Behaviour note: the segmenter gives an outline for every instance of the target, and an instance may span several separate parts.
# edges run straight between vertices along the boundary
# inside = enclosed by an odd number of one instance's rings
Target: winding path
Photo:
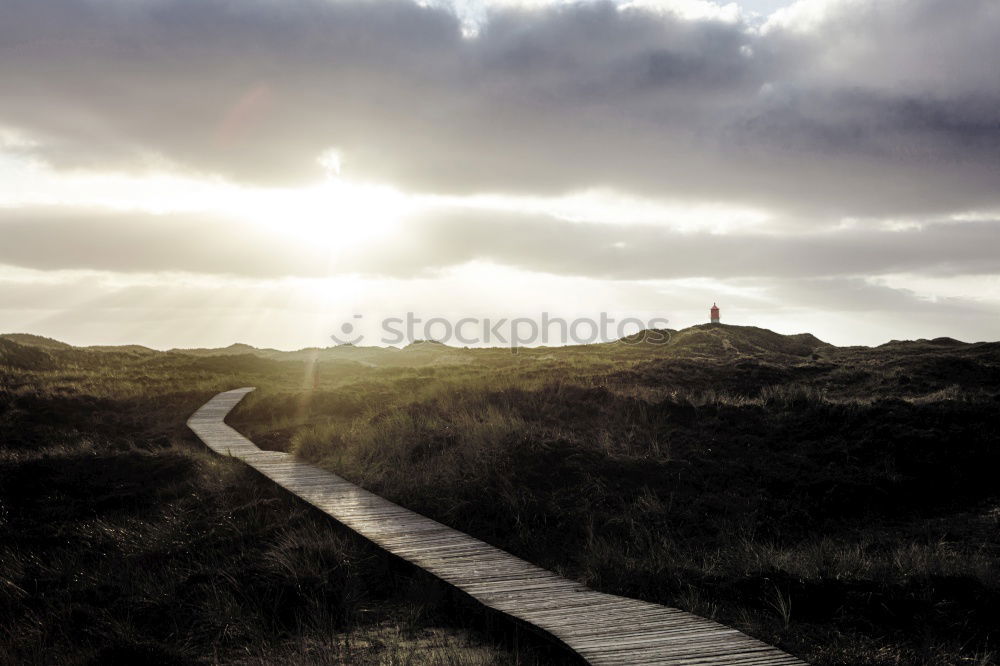
[[[549,634],[594,665],[633,664],[645,666],[657,664],[694,665],[718,664],[756,666],[803,664],[797,659],[731,628],[673,608],[597,592],[516,557],[486,543],[392,503],[329,472],[300,461],[286,453],[262,450],[223,422],[226,415],[253,388],[242,388],[218,394],[191,416],[187,424],[214,452],[238,458],[275,482],[389,552],[399,556],[473,597],[485,606],[528,623]]]

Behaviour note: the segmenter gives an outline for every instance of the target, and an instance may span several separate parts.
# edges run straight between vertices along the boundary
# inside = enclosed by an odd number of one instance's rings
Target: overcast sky
[[[709,305],[718,302],[724,322],[815,334],[837,344],[877,344],[896,338],[950,336],[965,340],[1000,339],[1000,7],[996,0],[768,0],[496,1],[322,0],[2,0],[0,11],[0,330],[33,332],[80,344],[140,343],[160,348],[248,343],[282,348],[325,345],[344,320],[374,325],[384,316],[509,317],[616,315],[668,319],[677,328],[707,321]]]

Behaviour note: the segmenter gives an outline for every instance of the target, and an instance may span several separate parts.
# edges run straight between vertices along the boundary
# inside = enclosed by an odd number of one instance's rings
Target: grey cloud
[[[856,312],[889,312],[905,315],[926,315],[938,317],[959,316],[977,317],[994,316],[999,308],[994,304],[988,304],[968,298],[942,298],[931,300],[909,289],[892,287],[853,277],[834,277],[776,281],[769,284],[768,291],[775,300],[796,305],[817,305],[829,311],[845,313]],[[1000,333],[1000,325],[993,325]]]
[[[992,64],[1000,60],[1000,16],[991,0],[850,3],[851,9],[832,13],[820,30],[803,34],[781,28],[759,33],[741,23],[685,21],[597,2],[528,10],[494,10],[477,39],[462,40],[459,21],[449,12],[398,0],[375,2],[171,0],[137,3],[120,0],[7,1],[0,27],[0,122],[38,135],[36,154],[64,167],[129,168],[165,161],[187,169],[256,182],[302,181],[317,177],[316,155],[331,145],[343,150],[346,173],[430,192],[557,192],[599,185],[655,196],[741,202],[813,216],[929,213],[1000,204],[997,149],[1000,144],[1000,81]]]
[[[289,275],[323,275],[330,271],[329,260],[322,250],[276,231],[269,231],[261,226],[206,215],[162,215],[48,208],[27,210],[14,209],[0,210],[0,263],[42,270],[74,269],[119,272],[180,272],[245,275],[267,278]]]
[[[1000,245],[1000,222],[937,223],[902,232],[858,229],[778,235],[742,232],[729,234],[683,233],[652,225],[629,226],[568,222],[546,217],[473,210],[436,210],[404,222],[394,234],[330,257],[332,248],[291,237],[281,230],[205,215],[158,215],[87,210],[0,210],[0,263],[42,270],[85,269],[117,272],[182,272],[269,278],[289,276],[316,277],[346,273],[402,277],[425,275],[475,259],[542,273],[619,280],[651,280],[702,276],[717,278],[805,278],[914,272],[922,274],[1000,274],[1000,262],[994,249]]]
[[[439,214],[409,223],[394,239],[353,256],[343,268],[405,276],[475,260],[484,260],[540,272],[622,280],[666,279],[703,276],[722,279],[738,277],[791,278],[916,272],[926,274],[1000,274],[1000,261],[994,249],[1000,245],[1000,222],[939,223],[904,231],[882,231],[859,229],[780,235],[741,232],[719,235],[704,233],[684,233],[650,225],[625,226],[555,221],[549,218],[467,211],[463,213]]]

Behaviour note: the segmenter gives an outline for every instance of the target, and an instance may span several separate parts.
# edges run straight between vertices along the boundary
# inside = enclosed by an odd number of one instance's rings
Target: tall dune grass
[[[378,380],[344,385],[309,396],[265,390],[236,411],[235,424],[265,437],[280,425],[281,435],[268,440],[400,503],[600,589],[674,605],[730,624],[819,664],[994,663],[998,644],[990,628],[1000,623],[998,496],[993,472],[1000,463],[995,413],[1000,385],[977,367],[957,362],[962,374],[952,376],[936,357],[974,352],[915,345],[876,350],[824,350],[816,359],[731,353],[720,359],[699,346],[696,355],[658,358],[574,351],[495,367],[487,361],[447,371],[397,370],[378,372]],[[1000,368],[996,349],[979,346],[977,363]],[[296,400],[310,405],[287,419]]]

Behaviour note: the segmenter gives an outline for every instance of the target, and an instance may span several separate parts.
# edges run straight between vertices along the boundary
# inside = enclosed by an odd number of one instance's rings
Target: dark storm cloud
[[[343,152],[346,173],[432,192],[558,192],[600,185],[649,195],[740,202],[816,216],[928,213],[1000,205],[1000,77],[1000,15],[993,0],[853,2],[828,11],[815,29],[775,25],[762,32],[740,22],[690,21],[596,2],[531,10],[495,10],[474,39],[462,39],[460,22],[447,11],[395,0],[377,2],[172,0],[50,0],[6,0],[0,32],[0,123],[28,132],[40,141],[33,152],[59,166],[134,168],[164,163],[262,184],[316,178],[318,152],[333,145]]]
[[[333,247],[290,236],[284,228],[269,228],[203,215],[159,215],[47,209],[0,211],[0,263],[41,270],[80,269],[120,272],[181,272],[248,276],[253,278],[316,277],[346,273],[398,277],[428,274],[477,260],[543,273],[620,280],[647,280],[706,276],[719,279],[752,277],[770,279],[870,275],[913,272],[927,275],[1000,274],[1000,222],[939,223],[902,231],[852,229],[784,235],[739,232],[722,235],[678,232],[652,225],[616,225],[567,222],[548,217],[479,211],[436,210],[408,221],[390,236],[339,252],[333,235]]]

